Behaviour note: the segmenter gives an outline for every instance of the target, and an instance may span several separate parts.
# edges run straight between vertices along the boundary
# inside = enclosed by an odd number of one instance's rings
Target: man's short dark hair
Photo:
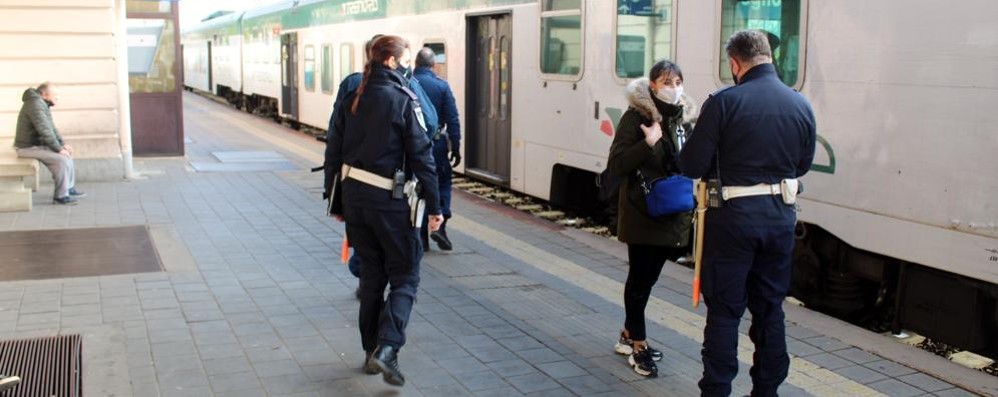
[[[427,47],[422,47],[417,54],[415,61],[416,67],[427,67],[432,68],[435,64],[435,53],[431,48]]]
[[[37,90],[39,94],[44,94],[48,92],[50,87],[53,83],[47,81],[42,83],[35,89]]]
[[[762,57],[772,58],[772,51],[766,33],[760,30],[741,30],[733,34],[728,40],[725,47],[726,52],[729,58],[734,58],[740,62],[748,62],[757,60],[757,58]]]

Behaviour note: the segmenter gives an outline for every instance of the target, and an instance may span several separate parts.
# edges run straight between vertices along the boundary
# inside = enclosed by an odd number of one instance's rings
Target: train
[[[644,74],[656,59],[669,58],[684,68],[686,92],[702,103],[711,93],[732,83],[722,45],[735,30],[750,28],[768,31],[781,80],[810,100],[816,114],[819,136],[814,166],[803,179],[791,295],[810,307],[871,328],[918,333],[935,340],[991,356],[998,356],[998,166],[998,112],[977,109],[998,102],[998,27],[990,18],[998,13],[998,2],[970,0],[944,6],[929,1],[801,0],[321,0],[300,0],[225,14],[184,30],[182,38],[185,87],[219,96],[246,110],[322,130],[326,128],[338,84],[347,75],[362,70],[364,44],[373,34],[400,34],[416,47],[429,46],[437,52],[436,72],[452,86],[461,116],[465,162],[457,172],[569,208],[598,212],[601,206],[596,178],[604,169],[615,126],[628,105],[623,94],[626,83]]]

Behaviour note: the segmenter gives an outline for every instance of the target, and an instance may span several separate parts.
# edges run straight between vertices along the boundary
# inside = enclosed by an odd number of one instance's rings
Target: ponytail
[[[351,113],[355,115],[358,107],[359,101],[364,92],[370,76],[372,71],[372,67],[373,59],[365,64],[362,81],[358,87],[355,92],[356,94],[354,98],[353,102],[351,106]]]
[[[370,77],[375,66],[381,64],[391,57],[401,58],[405,50],[409,48],[409,43],[400,37],[388,35],[390,36],[380,36],[373,40],[368,55],[370,59],[365,65],[362,82],[355,91],[355,96],[351,108],[351,113],[356,114],[359,101],[365,90]]]

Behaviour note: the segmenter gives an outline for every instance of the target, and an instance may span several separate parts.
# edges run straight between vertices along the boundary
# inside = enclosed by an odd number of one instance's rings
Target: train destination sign
[[[618,0],[618,14],[621,15],[648,16],[656,16],[653,4],[653,0]]]

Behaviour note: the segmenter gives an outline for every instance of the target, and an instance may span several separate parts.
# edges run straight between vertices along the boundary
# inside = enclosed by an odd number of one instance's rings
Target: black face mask
[[[43,99],[46,104],[50,107],[54,107],[55,103],[51,101],[46,99]]]
[[[407,79],[411,78],[412,74],[412,70],[411,67],[405,67],[401,65],[399,65],[396,70],[398,71]]]

